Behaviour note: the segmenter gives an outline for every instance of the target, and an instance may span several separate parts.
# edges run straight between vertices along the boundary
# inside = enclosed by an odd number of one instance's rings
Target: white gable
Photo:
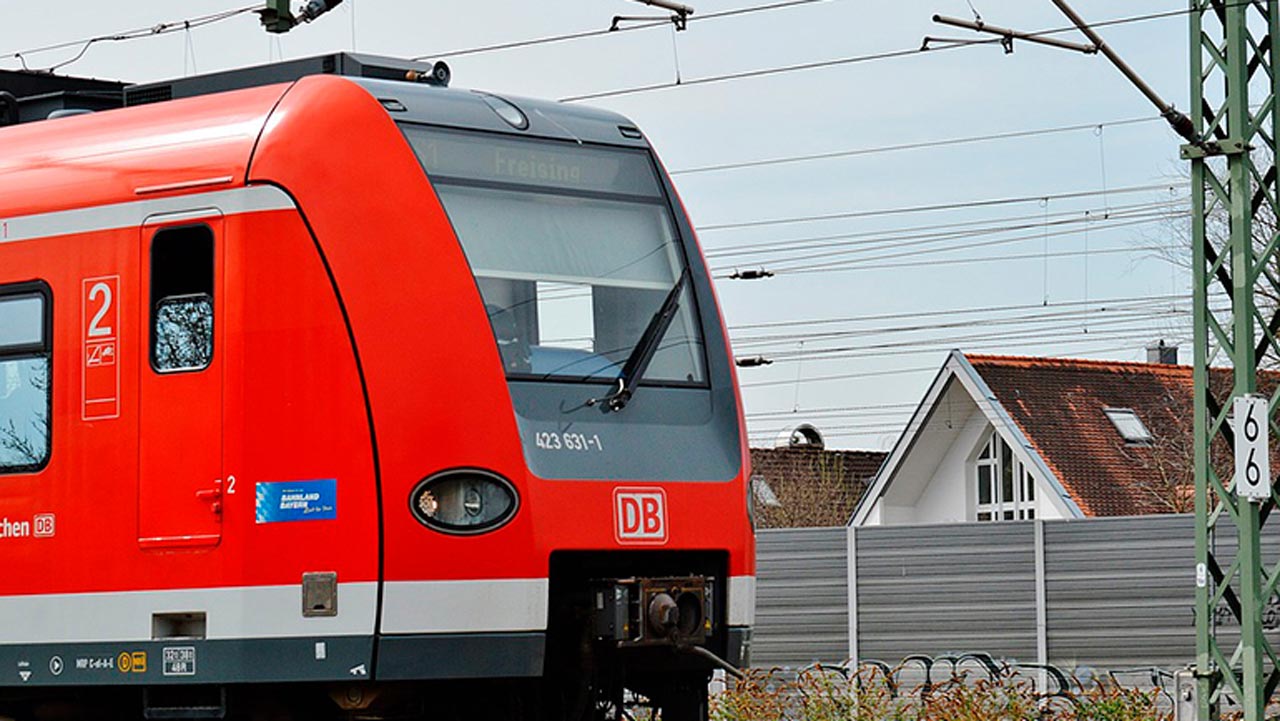
[[[1017,462],[1034,478],[1035,516],[1041,518],[1080,518],[1083,514],[974,369],[959,351],[953,351],[902,434],[885,464],[855,511],[853,526],[974,521],[977,500],[976,457],[993,431],[1010,447]]]

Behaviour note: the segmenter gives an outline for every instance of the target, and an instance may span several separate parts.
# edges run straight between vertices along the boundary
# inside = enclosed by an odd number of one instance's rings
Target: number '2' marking
[[[104,300],[101,307],[93,317],[89,325],[88,334],[89,338],[104,337],[109,337],[113,335],[113,327],[100,325],[103,319],[109,311],[113,300],[111,288],[106,282],[98,282],[92,286],[88,297],[90,302],[101,296]]]

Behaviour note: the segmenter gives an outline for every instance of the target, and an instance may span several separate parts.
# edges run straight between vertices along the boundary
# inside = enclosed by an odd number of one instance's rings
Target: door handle
[[[216,515],[220,515],[222,511],[223,487],[223,481],[220,479],[215,480],[213,488],[196,491],[195,495],[197,499],[206,502],[210,504],[211,511]]]

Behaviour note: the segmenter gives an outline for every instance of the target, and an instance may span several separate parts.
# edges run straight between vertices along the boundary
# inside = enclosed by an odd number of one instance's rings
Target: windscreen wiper
[[[603,402],[610,411],[622,410],[634,394],[636,385],[647,369],[672,322],[678,309],[681,292],[687,282],[689,271],[686,267],[666,296],[662,304],[650,320],[635,347],[624,364],[615,389],[603,398],[588,401],[588,406]]]

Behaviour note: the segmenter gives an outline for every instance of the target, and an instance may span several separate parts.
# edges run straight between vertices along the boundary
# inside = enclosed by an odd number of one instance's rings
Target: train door
[[[217,215],[197,220],[154,218],[143,225],[141,236],[142,349],[147,357],[140,364],[139,407],[139,538],[143,548],[210,547],[221,541],[223,492],[223,379],[225,323],[222,270],[224,251],[222,217]]]

